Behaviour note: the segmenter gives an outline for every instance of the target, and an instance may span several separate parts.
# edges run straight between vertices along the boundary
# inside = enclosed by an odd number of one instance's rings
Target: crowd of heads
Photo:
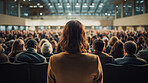
[[[22,31],[18,30],[14,31],[15,30],[7,31],[0,31],[0,54],[4,54],[3,53],[9,57],[15,57],[15,55],[21,52],[26,51],[29,47],[35,48],[38,53],[43,55],[48,53],[50,54],[54,54],[65,51],[75,54],[76,53],[80,53],[87,52],[92,53],[98,51],[104,52],[109,54],[110,55],[114,57],[112,58],[117,58],[122,57],[127,54],[135,54],[139,51],[143,49],[148,47],[148,34],[147,32],[135,31],[129,32],[131,31],[127,31],[107,30],[85,30],[85,27],[78,21],[69,21],[65,26],[63,30],[61,29],[55,30],[49,29],[51,30],[43,30],[33,31],[27,30]]]

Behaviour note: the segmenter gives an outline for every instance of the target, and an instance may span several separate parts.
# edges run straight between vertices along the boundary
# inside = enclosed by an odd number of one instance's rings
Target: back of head
[[[94,40],[93,45],[94,50],[97,51],[102,51],[104,47],[105,44],[103,40],[99,39],[95,39],[97,40]]]
[[[17,39],[13,42],[11,52],[15,52],[13,53],[24,51],[25,50],[25,46],[24,41],[20,39]]]
[[[45,42],[45,44],[44,42],[41,48],[41,50],[42,54],[47,53],[48,53],[52,54],[53,50],[52,46],[50,42]]]
[[[110,40],[109,41],[109,45],[112,46],[119,40],[116,36],[112,36]]]
[[[115,58],[123,57],[124,55],[123,45],[124,45],[122,41],[117,41],[113,46],[110,53],[111,53],[111,55]]]
[[[29,39],[26,43],[26,47],[29,48],[36,48],[38,45],[37,41],[33,39]]]
[[[137,44],[133,41],[128,41],[124,44],[124,48],[127,53],[127,54],[131,54],[131,55],[136,53],[137,49]]]
[[[4,53],[5,50],[2,46],[1,44],[0,46],[0,54]]]
[[[70,53],[79,53],[86,52],[88,47],[87,37],[86,35],[84,26],[80,22],[76,20],[74,20],[67,22],[67,23],[64,28],[63,31],[63,32],[59,41],[59,46],[60,46],[62,51],[66,51]]]
[[[41,47],[43,44],[43,43],[48,42],[50,42],[46,39],[42,39],[39,44],[40,49]]]

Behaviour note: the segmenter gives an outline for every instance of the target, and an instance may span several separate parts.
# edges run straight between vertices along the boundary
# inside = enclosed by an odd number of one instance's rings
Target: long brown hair
[[[70,53],[74,53],[72,54],[78,53],[87,52],[88,46],[87,35],[86,37],[85,29],[83,25],[83,24],[76,20],[72,20],[68,22],[67,23],[64,28],[63,31],[63,32],[59,41],[59,45],[61,49],[61,51],[66,51]]]
[[[24,41],[20,39],[16,39],[13,43],[12,46],[11,51],[8,56],[11,56],[12,53],[16,53],[21,52],[25,50],[25,46]]]

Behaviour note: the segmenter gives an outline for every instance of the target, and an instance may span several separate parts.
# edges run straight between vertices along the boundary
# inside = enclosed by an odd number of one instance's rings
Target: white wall
[[[135,26],[144,25],[148,25],[148,14],[141,14],[143,15],[139,15],[127,17],[116,19],[114,20],[113,25],[116,26]]]

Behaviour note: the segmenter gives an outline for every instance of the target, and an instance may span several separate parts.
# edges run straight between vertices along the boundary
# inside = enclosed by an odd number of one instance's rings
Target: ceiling
[[[26,6],[33,12],[35,13],[32,15],[35,15],[37,11],[41,14],[38,15],[89,15],[93,16],[91,15],[102,16],[114,16],[115,11],[114,11],[115,9],[113,4],[110,3],[115,0],[19,0],[23,6]],[[18,0],[10,0],[11,1],[17,2]]]

